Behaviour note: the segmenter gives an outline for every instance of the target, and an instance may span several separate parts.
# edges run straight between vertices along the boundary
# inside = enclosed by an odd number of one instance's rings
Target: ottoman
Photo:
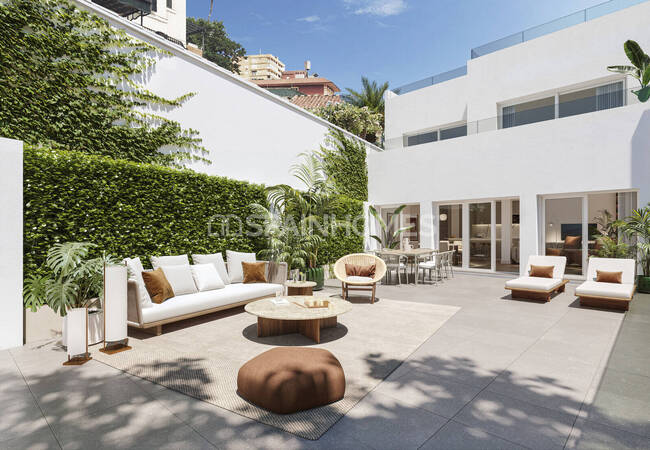
[[[238,372],[237,385],[239,395],[253,404],[278,414],[288,414],[325,405],[342,399],[345,392],[345,377],[341,364],[333,354],[323,349],[295,347],[279,347],[262,353],[244,364]]]

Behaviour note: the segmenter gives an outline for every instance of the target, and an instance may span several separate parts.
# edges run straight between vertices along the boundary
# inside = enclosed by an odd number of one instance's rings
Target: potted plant
[[[88,330],[89,344],[101,342],[102,336],[101,298],[103,298],[103,270],[104,264],[112,264],[118,261],[106,253],[100,257],[92,258],[88,256],[89,252],[95,245],[82,242],[55,243],[48,251],[45,263],[37,273],[30,276],[25,280],[24,291],[25,307],[34,311],[43,305],[48,305],[58,314],[63,317],[63,345],[67,347],[67,334],[68,326],[67,313],[74,309],[83,309],[89,313],[88,322]]]
[[[408,205],[401,205],[393,211],[392,216],[387,224],[381,217],[377,210],[372,206],[369,207],[370,212],[378,222],[381,229],[381,236],[371,235],[371,238],[375,239],[380,245],[381,249],[393,249],[400,245],[400,235],[406,231],[412,229],[412,225],[399,228],[397,226],[401,211]]]
[[[634,241],[633,248],[637,256],[637,261],[640,266],[642,273],[637,276],[637,291],[645,293],[650,293],[650,203],[648,206],[633,211],[630,217],[626,218],[624,223],[621,227],[622,231],[630,238]]]
[[[636,91],[632,91],[638,98],[640,102],[646,102],[650,97],[650,58],[635,41],[627,40],[624,44],[624,50],[628,58],[633,65],[622,65],[608,66],[607,69],[612,72],[621,73],[634,78],[638,80],[640,84],[640,89]]]

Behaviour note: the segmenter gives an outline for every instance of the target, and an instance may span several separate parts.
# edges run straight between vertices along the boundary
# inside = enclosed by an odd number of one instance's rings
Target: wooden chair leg
[[[376,292],[376,284],[373,284],[372,286],[372,290],[371,303],[374,304]]]

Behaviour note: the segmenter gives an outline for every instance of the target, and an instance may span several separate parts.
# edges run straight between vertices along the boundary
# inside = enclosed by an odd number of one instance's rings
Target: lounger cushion
[[[553,278],[554,265],[547,266],[531,265],[530,277]]]
[[[563,280],[561,279],[556,279],[536,277],[521,277],[516,279],[507,281],[505,286],[512,289],[521,289],[532,290],[547,291],[553,289],[561,284]]]
[[[613,298],[628,299],[632,297],[634,290],[634,285],[632,284],[606,283],[593,281],[589,280],[577,287],[575,291],[577,296],[609,297]]]
[[[622,271],[617,272],[613,272],[597,270],[596,273],[597,273],[596,280],[598,282],[614,283],[621,284],[622,282]]]
[[[358,276],[348,276],[347,278],[346,276],[346,281],[354,283],[372,283],[374,278],[370,277]]]

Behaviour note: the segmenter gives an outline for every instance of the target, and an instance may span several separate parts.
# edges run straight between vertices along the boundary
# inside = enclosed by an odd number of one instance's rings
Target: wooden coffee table
[[[311,281],[288,281],[284,283],[287,288],[287,296],[313,296],[313,289],[318,283]]]
[[[285,296],[264,299],[249,303],[245,307],[245,311],[257,317],[257,327],[258,337],[274,336],[295,333],[299,333],[311,339],[320,344],[320,329],[334,327],[338,324],[337,316],[352,310],[352,304],[344,300],[325,297],[303,296]],[[329,301],[329,306],[318,308],[307,308],[304,303],[314,301]],[[271,301],[282,299],[287,300],[288,304],[276,305]]]

